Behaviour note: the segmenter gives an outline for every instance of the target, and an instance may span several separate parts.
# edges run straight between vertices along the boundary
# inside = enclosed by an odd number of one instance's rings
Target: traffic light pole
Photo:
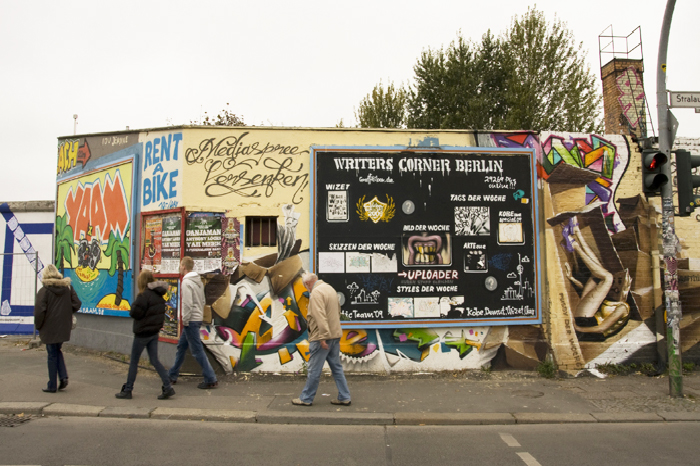
[[[662,206],[662,230],[664,263],[665,267],[664,276],[664,291],[666,314],[666,342],[668,357],[669,389],[671,397],[683,397],[683,387],[680,342],[680,320],[682,315],[678,289],[677,262],[676,258],[677,246],[677,238],[675,234],[672,183],[667,183],[661,188]],[[657,64],[657,105],[659,128],[659,151],[665,154],[670,161],[672,147],[675,136],[675,119],[669,110],[666,83],[666,68],[668,41],[670,27],[676,0],[667,0],[660,37]],[[669,180],[671,180],[670,164],[666,163],[662,168]]]

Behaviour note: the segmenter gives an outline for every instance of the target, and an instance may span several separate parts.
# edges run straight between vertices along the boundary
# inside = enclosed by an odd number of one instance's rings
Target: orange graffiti
[[[83,237],[87,239],[93,236],[99,238],[102,243],[107,242],[111,231],[114,231],[119,238],[123,238],[129,225],[129,211],[127,203],[127,199],[119,169],[117,170],[113,181],[108,172],[105,176],[103,189],[100,179],[84,184],[79,181],[76,187],[70,187],[65,200],[65,209],[68,216],[68,224],[72,227],[75,241],[79,241]]]

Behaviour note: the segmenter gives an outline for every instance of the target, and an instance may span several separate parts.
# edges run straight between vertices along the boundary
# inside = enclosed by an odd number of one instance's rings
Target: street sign
[[[669,91],[670,99],[669,108],[700,108],[700,92],[677,92]]]

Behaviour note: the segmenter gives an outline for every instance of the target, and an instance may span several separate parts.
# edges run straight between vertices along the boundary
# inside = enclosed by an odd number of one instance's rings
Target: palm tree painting
[[[121,239],[111,230],[104,256],[110,257],[110,267],[108,271],[109,275],[114,276],[118,271],[118,279],[115,293],[106,295],[97,306],[123,310],[130,310],[129,302],[121,297],[124,290],[124,275],[129,263],[130,239],[128,236],[129,227],[128,226]]]
[[[68,262],[69,266],[72,267],[72,256],[71,251],[75,254],[75,249],[73,235],[73,228],[68,224],[67,213],[62,216],[56,216],[56,223],[55,246],[55,263],[64,275],[64,260]]]

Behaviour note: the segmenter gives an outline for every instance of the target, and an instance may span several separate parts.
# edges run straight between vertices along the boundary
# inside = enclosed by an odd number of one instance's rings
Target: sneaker
[[[121,390],[119,393],[115,394],[115,397],[119,399],[132,399],[132,395],[131,391],[127,391],[125,385],[123,385]]]
[[[199,389],[214,389],[218,387],[218,381],[212,382],[210,383],[203,381],[198,386]]]
[[[311,403],[304,402],[299,398],[295,398],[297,399],[292,399],[291,402],[293,405],[304,406],[310,406],[313,404]]]
[[[67,378],[60,380],[58,388],[58,390],[62,390],[66,388],[68,385],[68,378]]]
[[[170,397],[174,395],[175,395],[175,391],[171,386],[169,390],[166,390],[163,386],[162,390],[162,394],[158,395],[157,399],[162,400],[168,399]]]
[[[331,404],[335,405],[350,406],[351,404],[351,400],[343,400],[333,399],[332,401],[331,399]]]

